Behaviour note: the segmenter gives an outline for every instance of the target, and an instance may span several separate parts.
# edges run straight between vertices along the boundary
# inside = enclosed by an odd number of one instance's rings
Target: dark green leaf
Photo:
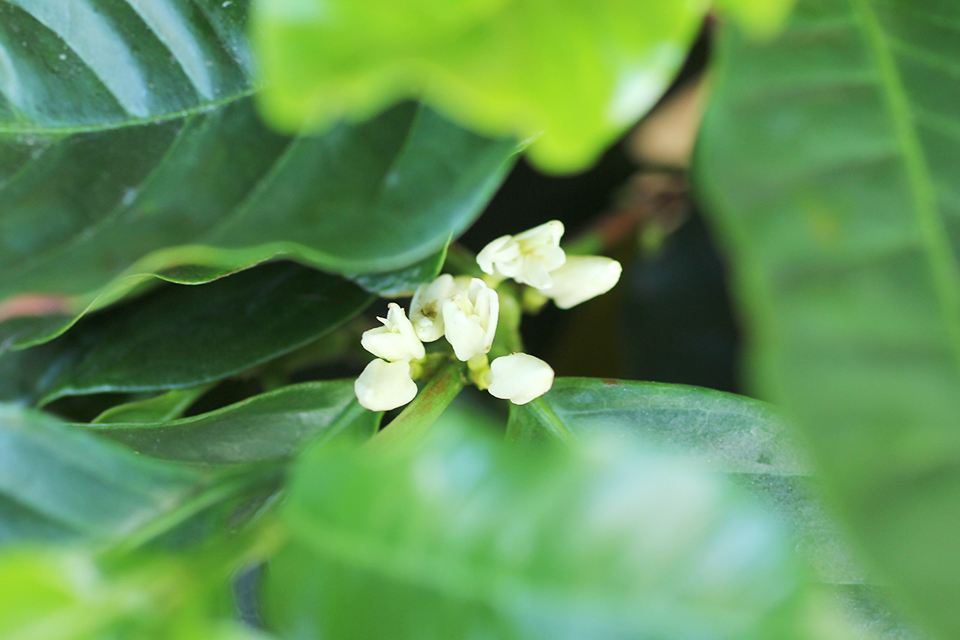
[[[195,286],[171,285],[120,307],[84,319],[68,333],[49,343],[32,349],[34,360],[46,363],[35,394],[46,402],[64,395],[157,390],[193,386],[235,374],[303,346],[337,327],[363,309],[373,298],[346,280],[291,263],[272,263],[248,270],[208,284]]]
[[[244,34],[248,0],[236,0],[226,5],[210,0],[175,3],[91,0],[61,11],[44,0],[10,0],[0,5],[0,154],[0,301],[42,292],[68,316],[109,303],[145,279],[187,265],[209,279],[281,255],[337,272],[371,273],[403,268],[436,252],[473,221],[503,177],[515,149],[514,142],[482,138],[454,126],[426,109],[407,103],[363,124],[337,126],[324,137],[285,138],[263,127],[253,107],[249,57]]]
[[[156,457],[210,464],[246,463],[290,459],[311,442],[325,442],[342,433],[349,432],[368,437],[376,431],[381,414],[365,410],[357,404],[353,389],[353,380],[314,382],[288,386],[206,414],[174,421],[154,424],[96,424],[75,426],[128,445],[138,453]]]
[[[764,392],[790,410],[811,446],[815,464],[871,563],[944,638],[960,636],[960,546],[956,530],[960,517],[960,335],[960,189],[960,84],[957,27],[960,23],[960,4],[938,0],[805,0],[781,38],[765,45],[752,44],[733,31],[726,32],[722,48],[724,67],[700,142],[699,181],[731,254],[752,336],[754,377]]]
[[[194,470],[139,457],[120,446],[102,441],[90,435],[70,430],[44,414],[12,405],[0,404],[0,544],[26,540],[68,540],[80,538],[100,542],[117,541],[192,500],[211,484],[212,477]]]
[[[430,282],[438,276],[445,262],[447,253],[446,249],[428,258],[403,269],[385,273],[362,275],[354,275],[348,274],[347,277],[366,290],[385,298],[397,298],[411,296],[418,286],[424,283]]]
[[[798,581],[778,526],[754,504],[743,502],[720,487],[715,476],[701,475],[674,461],[649,457],[617,442],[581,449],[507,447],[449,431],[427,440],[417,452],[324,450],[301,459],[284,511],[293,543],[273,561],[265,584],[268,620],[283,638],[451,638],[474,637],[610,640],[633,638],[796,638]]]

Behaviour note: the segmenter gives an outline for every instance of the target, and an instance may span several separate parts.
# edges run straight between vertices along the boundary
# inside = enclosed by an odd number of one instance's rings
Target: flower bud
[[[467,289],[459,292],[444,302],[442,308],[445,336],[453,348],[457,358],[462,361],[467,361],[477,354],[486,353],[490,350],[496,331],[499,312],[499,298],[496,291],[487,286],[482,280],[474,278]]]
[[[370,362],[355,382],[355,393],[361,406],[372,411],[387,411],[409,403],[417,394],[417,386],[410,376],[410,362],[402,361],[390,363],[378,359]]]
[[[515,353],[508,356],[496,358],[490,365],[490,382],[488,390],[494,397],[509,400],[515,404],[520,405],[527,403],[547,392],[552,386],[555,374],[552,368],[545,362],[533,356],[523,353]]]
[[[378,318],[384,326],[369,330],[363,333],[361,337],[361,346],[374,355],[391,362],[406,361],[420,359],[425,356],[425,350],[412,324],[401,307],[395,303],[389,303],[387,318]]]
[[[489,243],[477,256],[477,262],[483,272],[492,275],[498,274],[538,288],[551,286],[551,272],[565,263],[565,255],[559,244],[564,228],[561,222],[554,220],[538,226],[515,236],[504,236]]]
[[[552,286],[537,289],[540,293],[553,299],[559,308],[568,309],[585,301],[607,292],[615,286],[621,276],[622,268],[619,262],[602,256],[569,256],[565,264],[551,273]]]
[[[470,278],[454,278],[448,274],[443,274],[430,283],[419,285],[411,301],[410,318],[419,339],[425,342],[435,341],[444,335],[444,325],[442,311],[443,303],[461,290],[466,290],[469,286]]]

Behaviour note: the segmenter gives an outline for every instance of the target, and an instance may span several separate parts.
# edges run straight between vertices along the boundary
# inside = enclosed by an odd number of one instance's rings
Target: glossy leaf
[[[887,582],[945,638],[960,635],[960,540],[956,534],[960,511],[960,279],[958,215],[960,211],[960,118],[955,107],[960,96],[958,25],[960,6],[939,0],[802,0],[785,33],[768,45],[757,45],[728,30],[721,49],[724,66],[701,139],[698,170],[700,186],[730,252],[752,337],[754,376],[759,389],[785,405],[803,431],[822,476],[868,558]]]
[[[452,432],[428,440],[417,452],[337,451],[307,455],[299,465],[284,511],[293,543],[272,561],[266,584],[267,619],[274,631],[291,640],[324,636],[349,638],[482,637],[574,639],[659,638],[794,638],[798,583],[777,525],[753,505],[739,500],[720,487],[715,477],[701,475],[680,464],[639,454],[633,447],[610,442],[584,451],[552,448],[534,452]]]
[[[348,274],[347,277],[366,290],[385,298],[397,298],[411,296],[419,285],[432,281],[438,276],[444,264],[446,257],[446,247],[444,250],[417,263],[405,268],[385,273],[360,275]]]
[[[212,476],[190,469],[140,457],[119,446],[67,428],[45,414],[7,404],[0,405],[0,544],[29,540],[35,541],[84,539],[99,542],[117,541],[189,502],[212,484]]]
[[[175,389],[144,400],[133,401],[115,406],[105,411],[92,420],[93,424],[110,423],[122,423],[145,424],[170,421],[179,418],[191,405],[211,388],[212,383],[183,389]]]
[[[424,108],[407,103],[363,124],[337,126],[324,137],[290,138],[277,135],[262,125],[252,106],[251,64],[244,33],[249,1],[194,0],[190,2],[74,0],[62,11],[44,0],[13,0],[0,4],[0,146],[0,270],[0,319],[25,295],[43,294],[66,315],[109,303],[145,279],[184,266],[207,271],[206,278],[222,275],[280,255],[337,272],[372,273],[403,268],[436,252],[471,223],[505,174],[515,143],[491,140],[463,131]]]
[[[75,426],[125,444],[140,454],[156,457],[208,464],[226,464],[260,462],[290,459],[312,442],[325,442],[342,433],[348,432],[367,437],[371,436],[379,425],[380,415],[363,409],[357,404],[353,389],[353,380],[300,383],[260,395],[215,411],[174,421],[154,423],[102,423]]]
[[[35,394],[46,402],[65,395],[158,390],[192,386],[224,378],[299,348],[334,329],[363,309],[373,298],[346,280],[291,263],[272,263],[200,286],[169,286],[127,304],[84,319],[69,332],[50,343],[33,349],[31,358],[44,363]]]

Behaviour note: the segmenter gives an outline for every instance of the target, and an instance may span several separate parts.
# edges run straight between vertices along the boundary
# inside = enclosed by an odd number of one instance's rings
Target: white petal
[[[361,346],[374,355],[392,362],[421,359],[425,356],[425,350],[412,324],[400,306],[391,302],[388,306],[388,314],[386,319],[380,318],[384,326],[369,330],[363,333],[361,337]]]
[[[491,377],[488,391],[495,397],[509,400],[515,404],[521,405],[527,403],[549,391],[554,381],[554,371],[547,363],[533,356],[522,353],[516,353],[511,355],[497,358],[491,363]]]
[[[516,235],[514,239],[522,245],[524,251],[532,250],[538,246],[545,245],[559,246],[559,242],[564,232],[564,226],[559,220],[553,220]]]
[[[607,292],[617,284],[622,272],[621,264],[615,260],[599,256],[568,256],[565,264],[550,274],[553,282],[550,287],[538,288],[539,292],[553,299],[559,308],[568,309],[587,300]]]
[[[464,362],[476,355],[484,352],[485,336],[486,332],[479,317],[472,313],[472,307],[465,293],[461,293],[444,303],[442,312],[445,326],[445,336],[453,348],[457,358]]]
[[[505,235],[490,242],[477,256],[477,263],[482,271],[493,276],[495,272],[494,263],[499,261],[516,259],[520,252],[519,246],[515,243],[511,235]]]
[[[396,408],[410,402],[417,395],[417,385],[410,377],[410,366],[408,362],[399,362],[389,363],[379,359],[370,362],[355,382],[355,393],[361,406],[372,411],[385,411]]]
[[[431,283],[419,285],[411,302],[410,318],[419,339],[425,342],[432,342],[443,336],[444,330],[442,315],[442,303],[457,292],[458,288],[453,277],[448,274],[442,274]]]

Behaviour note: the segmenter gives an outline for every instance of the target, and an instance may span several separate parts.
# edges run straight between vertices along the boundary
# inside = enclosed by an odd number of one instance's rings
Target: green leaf
[[[301,459],[283,512],[293,542],[273,560],[265,583],[266,615],[272,629],[290,640],[330,636],[341,638],[481,637],[574,639],[661,638],[795,638],[799,583],[778,526],[754,504],[740,500],[722,488],[714,476],[701,475],[671,461],[647,456],[617,442],[582,449],[508,447],[454,431],[430,438],[415,452],[324,450]]]
[[[143,555],[125,559],[120,568],[94,559],[92,555],[77,549],[19,548],[0,552],[0,636],[7,640],[86,640],[105,638],[148,638],[152,640],[267,640],[265,635],[247,629],[228,617],[232,612],[221,605],[225,592],[230,563],[216,547],[184,556],[163,556]]]
[[[474,220],[509,168],[515,143],[483,138],[456,127],[425,108],[407,103],[362,124],[337,126],[323,137],[283,138],[262,125],[253,107],[250,58],[244,34],[249,1],[137,2],[81,2],[62,12],[43,0],[11,0],[0,4],[0,59],[4,59],[0,93],[0,301],[8,300],[0,315],[25,294],[44,294],[68,316],[110,303],[144,280],[183,266],[199,269],[208,280],[280,255],[335,272],[372,273],[398,269],[434,254]]]
[[[381,414],[365,410],[357,404],[353,389],[353,380],[336,381],[312,382],[289,386],[198,416],[167,422],[148,424],[139,423],[75,425],[76,427],[125,444],[140,454],[156,457],[208,464],[228,464],[288,460],[312,442],[326,442],[344,432],[370,437],[378,427]]]
[[[212,383],[183,389],[175,389],[144,400],[130,402],[112,407],[99,415],[91,422],[95,424],[110,423],[126,423],[139,424],[163,422],[170,421],[180,417],[194,402],[212,388]]]
[[[43,362],[35,393],[44,403],[65,395],[79,395],[108,392],[132,392],[189,387],[221,379],[290,352],[335,329],[365,307],[373,298],[341,277],[328,275],[293,263],[271,263],[200,286],[171,285],[122,306],[85,318],[62,337],[32,350],[34,362]]]
[[[816,465],[865,554],[905,602],[946,638],[960,635],[960,553],[955,526],[960,519],[960,323],[960,230],[955,222],[960,211],[960,123],[955,106],[960,99],[959,5],[939,0],[805,0],[781,37],[768,45],[751,44],[734,31],[726,32],[721,49],[724,66],[700,141],[698,180],[730,252],[752,337],[753,371],[758,387],[787,408],[810,444]]]
[[[411,296],[419,285],[430,282],[438,276],[445,263],[447,251],[445,246],[444,250],[426,259],[405,268],[385,273],[361,275],[347,273],[347,277],[367,291],[385,298],[397,298]]]
[[[543,397],[548,413],[576,437],[603,435],[636,440],[651,448],[683,459],[699,468],[724,474],[730,480],[762,499],[779,513],[789,527],[797,548],[822,581],[833,583],[863,582],[864,575],[851,556],[845,537],[820,506],[814,480],[809,477],[806,463],[784,429],[783,419],[771,405],[748,398],[702,388],[680,385],[583,378],[558,378],[550,392]],[[530,405],[511,405],[508,441],[540,443],[551,439],[550,425],[544,423],[543,412]]]
[[[716,4],[738,20],[742,26],[756,36],[769,38],[781,29],[796,0],[716,0]]]
[[[142,458],[117,445],[69,429],[43,413],[0,403],[0,538],[1,545],[24,540],[38,541],[83,539],[100,543],[116,542],[158,519],[188,505],[212,484],[214,476],[184,467]]]
[[[303,125],[324,129],[342,116],[361,121],[403,98],[421,98],[468,127],[494,136],[513,135],[522,140],[537,137],[530,148],[531,159],[545,170],[568,171],[584,168],[658,100],[684,59],[687,48],[699,27],[708,4],[699,2],[643,2],[567,0],[545,4],[524,0],[474,0],[454,3],[435,0],[406,0],[384,4],[375,0],[266,0],[255,5],[253,33],[266,83],[261,103],[270,120],[286,130],[297,130]]]

